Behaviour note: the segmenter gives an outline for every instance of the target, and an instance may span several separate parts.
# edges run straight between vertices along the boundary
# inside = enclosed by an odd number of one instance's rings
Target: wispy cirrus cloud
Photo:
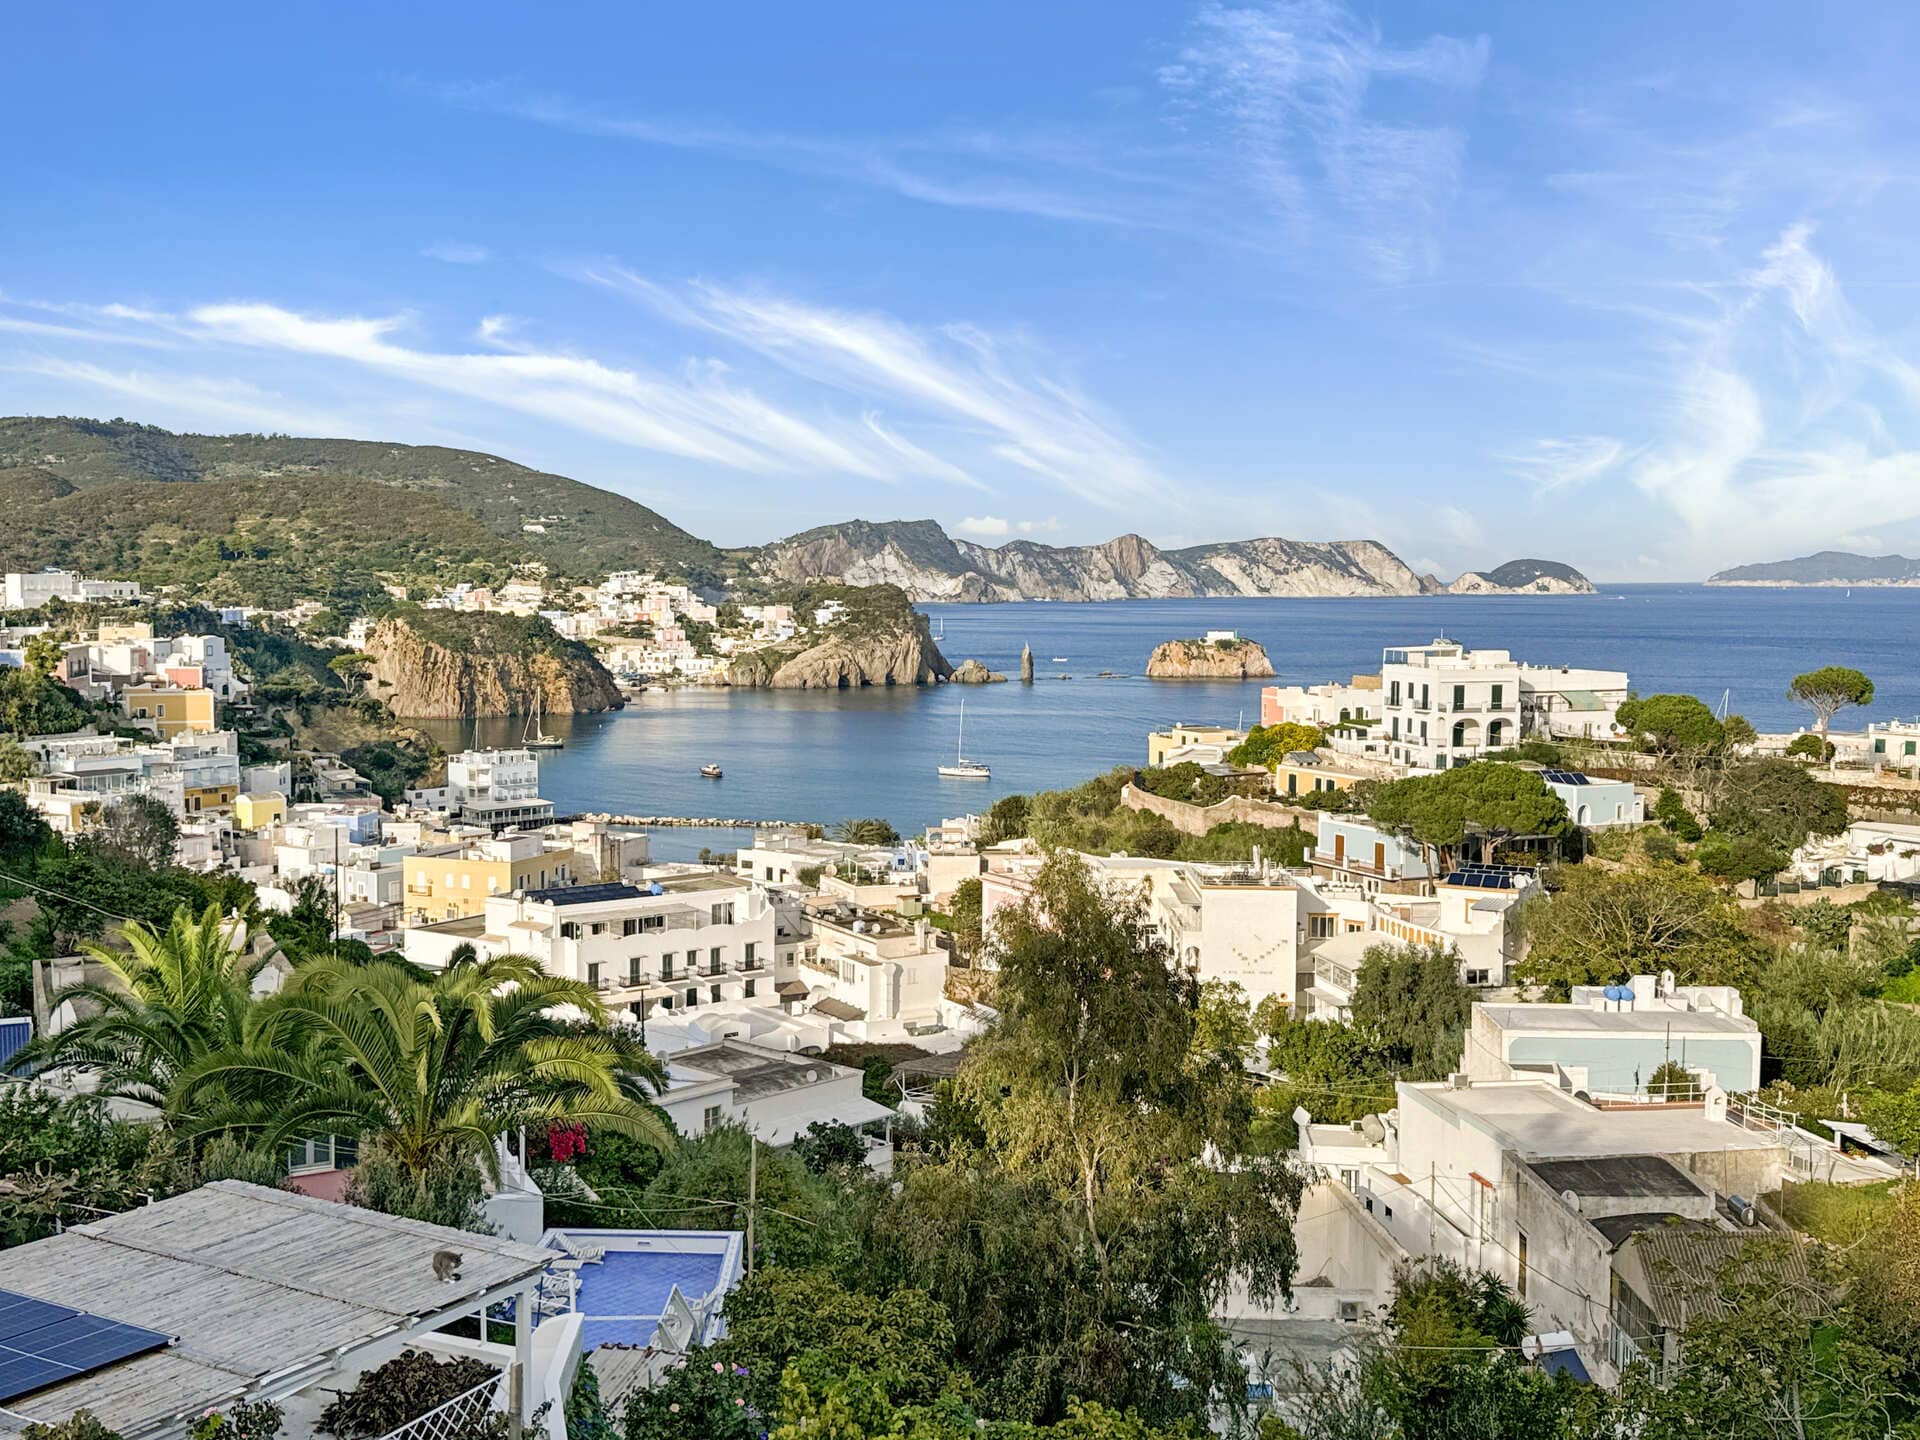
[[[451,264],[468,266],[486,264],[491,258],[491,252],[486,246],[473,243],[442,240],[423,247],[420,253],[423,257]]]
[[[974,127],[939,128],[916,133],[857,136],[807,134],[641,114],[619,104],[493,82],[416,85],[448,103],[555,129],[656,147],[724,156],[799,174],[874,188],[926,204],[1104,226],[1186,229],[1182,197],[1191,195],[1190,183],[1151,152],[1130,162],[1125,150],[1063,134],[995,132]]]
[[[1510,472],[1527,481],[1536,493],[1545,494],[1582,486],[1615,470],[1629,454],[1628,446],[1611,436],[1578,435],[1537,439],[1530,448],[1499,456]]]
[[[1467,145],[1464,128],[1422,113],[1420,101],[1468,95],[1481,84],[1491,50],[1485,35],[1469,39],[1437,35],[1409,48],[1395,48],[1348,7],[1329,0],[1284,0],[1246,5],[1211,2],[1200,7],[1178,59],[1160,70],[1160,84],[1195,127],[1223,126],[1241,182],[1269,206],[1292,237],[1306,241],[1318,228],[1331,227],[1360,253],[1378,279],[1397,282],[1431,270],[1438,257],[1438,233],[1458,185]]]
[[[616,266],[583,269],[583,276],[622,291],[681,323],[706,329],[763,355],[798,376],[860,395],[889,394],[938,420],[967,427],[981,438],[992,458],[1056,484],[1091,503],[1111,507],[1137,498],[1152,488],[1157,476],[1143,449],[1114,418],[1070,382],[1043,368],[1031,348],[962,324],[921,331],[883,314],[833,309],[783,297],[698,282],[679,287],[664,286]]]
[[[1680,520],[1672,547],[1694,557],[1735,555],[1750,560],[1804,552],[1870,529],[1920,519],[1920,368],[1897,346],[1876,333],[1851,306],[1832,268],[1814,249],[1812,228],[1798,223],[1784,229],[1753,266],[1716,292],[1717,318],[1695,344],[1676,353],[1668,399],[1658,430],[1627,469],[1637,487]]]
[[[986,492],[1001,478],[1113,503],[1143,490],[1153,473],[1141,447],[1033,346],[962,325],[919,329],[882,313],[839,311],[779,296],[706,284],[662,285],[604,266],[581,275],[642,300],[663,324],[654,344],[691,342],[701,348],[672,369],[610,361],[540,340],[526,321],[499,314],[481,316],[462,344],[432,343],[422,318],[409,313],[326,315],[259,300],[187,305],[170,312],[127,306],[89,307],[95,326],[20,319],[21,302],[0,301],[0,332],[11,319],[46,348],[0,353],[0,366],[89,389],[145,401],[190,424],[349,434],[354,427],[329,413],[303,409],[252,378],[262,369],[249,355],[271,355],[289,390],[314,390],[357,377],[390,401],[411,394],[463,398],[477,417],[515,412],[631,448],[753,475],[842,477],[881,484],[913,479]],[[121,343],[158,343],[179,353],[165,368],[107,366],[90,352]]]

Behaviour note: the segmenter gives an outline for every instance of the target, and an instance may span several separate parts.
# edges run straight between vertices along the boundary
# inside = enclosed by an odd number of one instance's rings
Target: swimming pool
[[[693,1313],[693,1322],[704,1340],[712,1338],[719,1328],[720,1301],[741,1276],[741,1236],[736,1232],[602,1231],[568,1230],[564,1237],[573,1246],[604,1250],[603,1260],[578,1266],[579,1285],[574,1307],[582,1318],[581,1344],[585,1351],[607,1344],[642,1346],[650,1343],[676,1289]],[[682,1311],[681,1327],[688,1322]]]

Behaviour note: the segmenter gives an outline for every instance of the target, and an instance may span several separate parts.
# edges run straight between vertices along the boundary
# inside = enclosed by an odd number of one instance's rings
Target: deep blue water
[[[1920,714],[1920,590],[1755,590],[1645,585],[1612,587],[1592,597],[1449,597],[1160,601],[922,607],[944,627],[943,651],[955,664],[971,656],[1013,676],[1022,641],[1032,644],[1040,677],[1063,671],[1076,678],[1021,684],[832,692],[651,690],[626,710],[598,716],[547,717],[569,745],[543,760],[543,790],[563,810],[831,821],[852,816],[885,815],[905,833],[1011,793],[1069,784],[1115,764],[1143,762],[1146,732],[1177,720],[1226,723],[1257,717],[1260,682],[1149,682],[1140,675],[1157,642],[1227,627],[1265,644],[1281,683],[1315,683],[1378,669],[1382,648],[1446,636],[1480,648],[1506,648],[1521,660],[1625,669],[1640,694],[1681,690],[1744,714],[1762,729],[1788,728],[1804,716],[1784,695],[1791,675],[1824,663],[1856,665],[1877,682],[1872,717]],[[967,752],[993,766],[989,783],[940,779],[934,767],[953,756],[961,700],[967,701]],[[667,858],[738,845],[740,831],[660,830],[654,852]],[[519,723],[496,720],[442,728],[445,742],[513,743]],[[710,760],[724,766],[723,781],[702,780],[696,770]],[[1129,678],[1095,680],[1103,669]]]

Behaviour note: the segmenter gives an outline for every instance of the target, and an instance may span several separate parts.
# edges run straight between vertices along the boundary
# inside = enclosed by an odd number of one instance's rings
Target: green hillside
[[[156,584],[176,561],[172,548],[126,535],[127,524],[112,524],[111,507],[133,504],[144,523],[162,523],[165,508],[185,503],[195,512],[180,527],[203,536],[228,511],[242,533],[269,532],[278,537],[277,563],[349,566],[358,577],[382,569],[403,549],[413,574],[440,573],[473,563],[508,564],[521,559],[543,559],[557,575],[588,580],[621,568],[661,568],[707,580],[725,569],[720,551],[637,502],[571,479],[478,452],[364,441],[242,434],[226,436],[180,434],[125,421],[18,417],[0,419],[0,477],[4,498],[64,513],[0,540],[8,569],[93,556],[81,518],[107,521],[120,536],[113,573],[136,573],[126,557],[137,552]],[[408,492],[405,499],[383,494],[370,510],[366,486]],[[226,490],[226,497],[186,499],[187,490]],[[87,559],[87,569],[106,574],[106,561]]]

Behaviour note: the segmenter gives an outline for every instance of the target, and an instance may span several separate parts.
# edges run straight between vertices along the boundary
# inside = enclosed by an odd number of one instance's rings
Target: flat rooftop
[[[1519,1003],[1511,1004],[1480,1004],[1475,1007],[1497,1026],[1508,1031],[1574,1032],[1585,1034],[1630,1034],[1663,1035],[1670,1032],[1747,1038],[1758,1035],[1758,1026],[1751,1018],[1730,1016],[1722,1012],[1677,1009],[1603,1009],[1586,1005],[1543,1003]]]
[[[799,1056],[726,1040],[678,1052],[670,1058],[673,1068],[723,1076],[734,1081],[737,1104],[808,1087],[848,1070],[816,1057]]]
[[[1542,1081],[1482,1082],[1458,1089],[1444,1082],[1398,1085],[1403,1112],[1410,1106],[1456,1117],[1493,1135],[1524,1158],[1563,1158],[1635,1154],[1687,1154],[1720,1150],[1778,1149],[1778,1138],[1722,1120],[1709,1120],[1702,1109],[1666,1105],[1601,1111]]]
[[[1695,1182],[1670,1161],[1659,1155],[1622,1155],[1595,1158],[1537,1161],[1528,1168],[1553,1190],[1598,1198],[1666,1198],[1704,1194]]]

